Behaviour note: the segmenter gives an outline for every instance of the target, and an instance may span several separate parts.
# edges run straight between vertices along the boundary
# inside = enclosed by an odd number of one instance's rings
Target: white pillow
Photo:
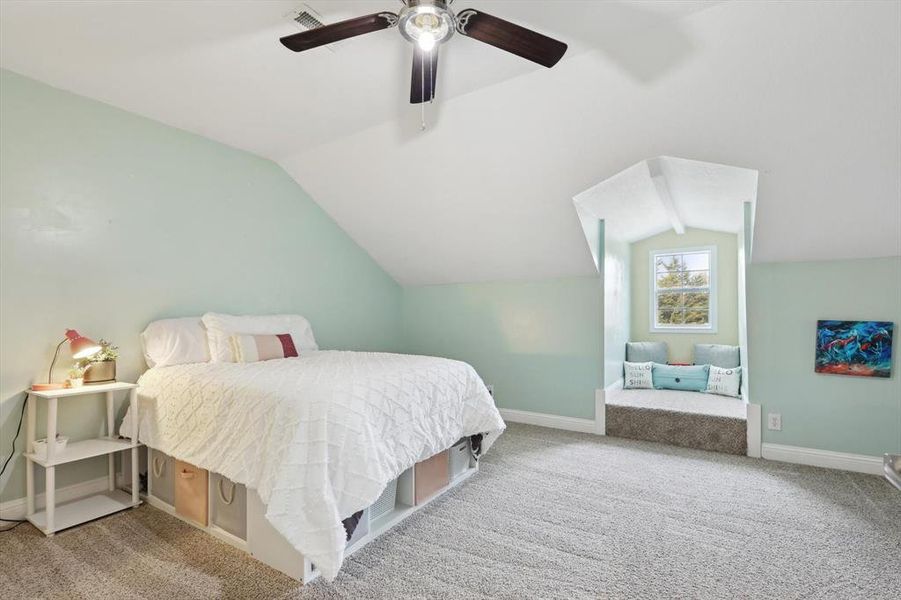
[[[707,386],[705,392],[710,393],[734,397],[739,397],[740,393],[741,373],[741,367],[729,368],[723,368],[710,365]]]
[[[628,362],[624,362],[624,380],[623,389],[653,389],[653,383],[652,374],[653,362],[644,362],[638,363]]]
[[[305,318],[299,315],[236,316],[227,314],[207,313],[202,318],[209,342],[209,354],[213,362],[236,362],[230,339],[234,334],[266,335],[290,333],[298,352],[319,350],[318,349],[310,324]]]
[[[172,365],[190,363],[210,362],[209,345],[205,329],[199,317],[188,317],[158,320],[150,323],[141,335],[144,358],[149,367],[162,367]]]

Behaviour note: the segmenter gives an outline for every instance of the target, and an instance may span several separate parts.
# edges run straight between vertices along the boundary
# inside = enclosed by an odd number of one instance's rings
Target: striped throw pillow
[[[231,346],[235,362],[242,363],[248,363],[283,358],[297,357],[298,353],[291,335],[287,334],[260,335],[238,334],[231,336]]]

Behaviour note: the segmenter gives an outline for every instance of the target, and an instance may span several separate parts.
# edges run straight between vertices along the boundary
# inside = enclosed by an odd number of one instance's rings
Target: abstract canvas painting
[[[891,374],[893,323],[877,321],[853,321],[819,320],[817,325],[815,372],[856,376],[889,378]]]

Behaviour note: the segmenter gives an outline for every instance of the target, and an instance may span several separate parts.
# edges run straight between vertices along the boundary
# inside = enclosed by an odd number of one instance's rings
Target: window
[[[706,247],[651,252],[651,288],[653,292],[651,299],[651,332],[674,331],[715,333],[716,329],[716,290],[715,286],[716,256],[716,247]]]

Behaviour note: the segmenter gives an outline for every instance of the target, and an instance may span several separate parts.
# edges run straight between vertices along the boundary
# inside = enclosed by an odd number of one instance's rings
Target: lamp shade
[[[68,340],[73,358],[78,359],[86,358],[97,353],[102,349],[100,345],[88,338],[81,336],[76,330],[68,329],[65,335]]]
[[[59,389],[65,386],[61,383],[51,383],[53,368],[58,357],[59,351],[63,344],[68,340],[73,359],[79,360],[95,355],[102,350],[101,345],[88,338],[80,335],[76,330],[68,329],[65,333],[65,337],[57,346],[48,371],[47,383],[34,383],[31,389],[34,391],[46,391]]]

